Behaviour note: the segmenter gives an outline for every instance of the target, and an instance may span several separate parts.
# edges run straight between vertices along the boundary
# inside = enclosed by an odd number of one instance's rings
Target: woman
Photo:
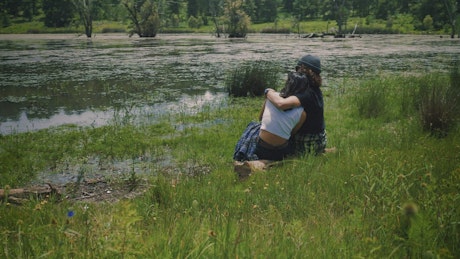
[[[280,161],[292,152],[293,154],[292,148],[289,144],[289,140],[292,134],[295,134],[303,124],[306,118],[306,114],[301,107],[286,110],[282,110],[273,105],[271,101],[266,99],[261,117],[261,127],[255,153],[259,159]],[[282,99],[306,91],[307,87],[307,78],[301,73],[290,73],[285,88],[281,91],[279,95]]]
[[[233,159],[237,161],[260,160],[281,160],[287,155],[293,152],[289,144],[289,140],[292,134],[298,130],[305,120],[306,115],[301,107],[291,109],[281,110],[275,107],[272,102],[266,99],[260,117],[260,123],[251,122],[248,126],[238,142],[236,146]],[[305,75],[297,72],[289,73],[285,86],[281,92],[277,94],[283,98],[287,98],[293,95],[302,93],[306,91],[308,82]]]
[[[306,120],[295,135],[289,140],[292,146],[295,154],[301,154],[314,152],[316,155],[324,153],[326,149],[327,139],[324,117],[324,105],[322,92],[320,88],[322,84],[320,58],[310,55],[304,55],[298,62],[299,72],[305,74],[308,79],[308,86],[306,91],[284,98],[276,93],[273,89],[268,89],[266,96],[269,101],[275,105],[278,109],[286,110],[302,106],[307,115]]]

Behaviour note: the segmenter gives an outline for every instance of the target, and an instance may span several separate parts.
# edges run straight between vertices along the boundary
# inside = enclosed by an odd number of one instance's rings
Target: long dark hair
[[[309,84],[311,87],[315,87],[317,88],[321,87],[322,83],[322,79],[320,75],[320,74],[315,73],[312,69],[309,68],[304,66],[304,71],[303,71],[307,76],[309,80]]]
[[[306,75],[302,73],[298,72],[288,72],[288,77],[286,81],[285,86],[280,92],[280,96],[284,98],[300,93],[304,92],[307,89],[308,85],[308,79]]]

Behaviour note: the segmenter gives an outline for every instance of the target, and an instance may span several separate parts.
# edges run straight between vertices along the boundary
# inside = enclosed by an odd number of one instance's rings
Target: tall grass
[[[459,106],[460,98],[460,84],[458,80],[460,79],[460,67],[457,63],[451,71],[450,82],[448,83],[441,79],[435,77],[423,82],[422,88],[420,90],[420,99],[419,103],[420,107],[421,120],[423,128],[435,135],[442,136],[446,135],[456,124],[459,118],[460,104]]]
[[[261,98],[232,98],[228,108],[206,109],[196,115],[182,115],[179,119],[167,118],[153,126],[136,127],[124,124],[93,129],[58,129],[5,136],[1,136],[0,164],[1,185],[18,186],[27,182],[23,174],[31,175],[64,159],[71,161],[90,155],[130,159],[143,154],[159,155],[169,151],[173,159],[174,174],[167,174],[151,160],[155,173],[149,179],[149,188],[143,195],[115,203],[95,203],[32,199],[19,207],[5,202],[0,204],[0,253],[3,258],[202,258],[420,258],[427,257],[456,258],[460,256],[460,163],[460,134],[456,125],[442,138],[433,137],[421,127],[418,106],[419,88],[427,77],[407,77],[377,79],[339,87],[340,91],[325,87],[326,118],[329,144],[338,148],[336,153],[319,156],[308,156],[290,159],[267,171],[254,174],[241,183],[233,171],[231,158],[235,144],[248,121],[256,119],[262,102]],[[356,95],[368,95],[370,86],[385,90],[384,102],[376,116],[362,117]],[[179,122],[216,122],[175,132],[172,123]],[[444,84],[449,84],[449,77],[439,76]]]
[[[459,66],[454,64],[450,75],[436,74],[432,74],[417,78],[388,78],[382,77],[364,82],[357,88],[357,92],[354,99],[359,115],[363,118],[381,118],[387,121],[399,119],[412,119],[414,116],[420,123],[422,129],[429,132],[433,135],[440,136],[444,136],[457,127],[459,117],[460,87],[458,86],[459,70]]]
[[[251,97],[263,95],[265,88],[276,88],[280,81],[280,70],[278,65],[272,62],[262,61],[250,61],[242,64],[228,74],[225,82],[229,95],[235,97],[245,97],[249,96]]]

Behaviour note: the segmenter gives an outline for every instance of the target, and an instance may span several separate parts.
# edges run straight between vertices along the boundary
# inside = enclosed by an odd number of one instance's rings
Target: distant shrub
[[[276,28],[268,27],[270,28],[265,28],[261,29],[261,33],[269,33],[284,34],[288,34],[290,33],[290,29],[288,28]]]
[[[3,12],[0,12],[0,20],[1,24],[0,25],[3,27],[7,27],[11,25],[11,22],[7,14]]]
[[[102,28],[101,33],[122,33],[126,32],[126,29],[122,28],[108,27],[104,27],[106,28]]]
[[[27,32],[29,34],[39,34],[40,32],[40,30],[36,28],[30,28],[32,29],[28,29]]]
[[[190,16],[190,18],[188,20],[188,26],[191,28],[201,28],[199,27],[203,26],[203,20],[199,18],[193,17],[195,16]]]
[[[245,63],[229,73],[226,79],[226,84],[227,90],[230,96],[238,97],[255,96],[262,96],[266,87],[275,88],[279,80],[279,67],[271,62],[260,61],[259,61]]]
[[[357,34],[397,34],[401,33],[401,31],[397,29],[393,28],[379,27],[367,26],[365,27],[358,27],[356,31],[354,32]],[[343,32],[346,34],[350,34],[353,32],[354,28],[350,28],[352,29],[345,29]]]

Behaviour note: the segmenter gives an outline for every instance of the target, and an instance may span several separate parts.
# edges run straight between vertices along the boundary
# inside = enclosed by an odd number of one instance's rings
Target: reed
[[[266,88],[274,88],[279,85],[280,77],[280,73],[279,66],[277,66],[276,62],[260,61],[249,61],[240,65],[228,74],[225,82],[227,90],[230,96],[237,97],[251,97],[263,95]]]

